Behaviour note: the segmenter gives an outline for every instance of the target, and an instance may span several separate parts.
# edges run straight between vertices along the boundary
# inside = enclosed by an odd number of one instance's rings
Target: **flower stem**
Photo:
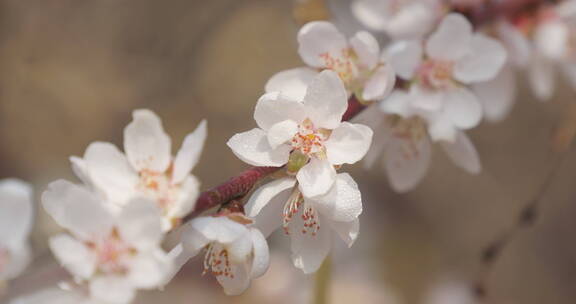
[[[315,275],[315,282],[313,298],[313,304],[325,304],[329,303],[329,291],[330,283],[331,279],[332,267],[331,257],[329,255],[324,261],[320,268]]]

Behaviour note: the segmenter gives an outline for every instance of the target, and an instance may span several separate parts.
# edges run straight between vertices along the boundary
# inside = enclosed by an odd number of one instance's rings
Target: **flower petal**
[[[157,205],[153,201],[142,198],[134,198],[124,207],[119,215],[117,225],[118,231],[122,238],[124,240],[131,245],[140,250],[146,250],[158,246],[163,237],[163,233],[161,225],[161,212]]]
[[[316,21],[308,23],[301,28],[298,34],[298,39],[299,47],[298,52],[305,63],[310,66],[320,68],[325,67],[326,61],[320,56],[323,54],[328,54],[335,58],[341,57],[348,46],[345,38],[332,23],[324,21]]]
[[[256,128],[246,132],[235,134],[227,143],[235,155],[243,161],[254,166],[265,166],[280,167],[288,162],[290,151],[292,150],[291,146],[285,145],[281,145],[274,150],[269,144],[266,132],[258,128]]]
[[[292,259],[295,267],[301,269],[304,273],[308,274],[316,272],[328,254],[331,248],[331,231],[327,227],[329,221],[321,216],[319,216],[319,221],[321,225],[325,224],[327,226],[323,229],[318,230],[316,234],[306,233],[301,232],[304,222],[302,221],[301,216],[295,216],[290,223],[290,235],[291,241]]]
[[[308,67],[300,67],[279,72],[272,76],[265,85],[265,89],[266,93],[279,92],[283,95],[288,97],[293,100],[299,101],[303,100],[308,86],[312,80],[318,73],[317,71]]]
[[[198,217],[191,222],[189,229],[194,229],[207,239],[210,241],[214,241],[223,244],[229,244],[246,235],[247,233],[247,228],[243,225],[233,221],[223,216],[212,217],[211,215],[206,217]]]
[[[33,216],[32,187],[28,184],[20,180],[14,179],[5,179],[0,182],[0,244],[9,247],[21,244],[27,239],[33,224]]]
[[[337,74],[330,70],[324,70],[315,77],[308,88],[304,100],[304,104],[306,108],[306,113],[317,128],[335,129],[340,123],[343,115],[347,109],[348,105],[348,94],[342,82]]]
[[[165,216],[172,219],[177,219],[183,217],[190,212],[195,207],[197,199],[199,195],[200,183],[196,177],[192,175],[188,175],[188,177],[181,183],[179,196],[175,202],[170,206],[165,209]],[[168,229],[172,228],[170,223]]]
[[[411,80],[414,76],[415,71],[422,62],[423,54],[422,40],[404,40],[402,41],[395,42],[388,47],[383,55],[384,57],[383,61],[389,62],[391,64],[398,76],[405,80]]]
[[[268,270],[270,262],[270,257],[268,245],[265,237],[259,230],[254,228],[250,228],[251,237],[253,244],[253,256],[251,274],[251,279],[257,278],[263,275]]]
[[[299,183],[300,190],[305,197],[313,197],[327,193],[335,182],[336,178],[336,171],[332,165],[328,160],[321,160],[314,158],[312,158],[309,163],[300,169],[296,176]]]
[[[558,60],[563,58],[569,51],[570,28],[566,23],[558,18],[558,20],[544,22],[535,28],[534,33],[534,43],[539,52],[547,58],[551,60]]]
[[[250,274],[251,269],[249,267],[248,263],[244,263],[236,264],[231,263],[230,266],[233,277],[221,275],[215,277],[222,286],[225,294],[230,296],[243,294],[242,293],[249,287],[251,279]]]
[[[354,124],[346,122],[342,122],[340,126],[333,130],[328,140],[324,143],[328,160],[332,165],[350,164],[354,164],[363,158],[366,154],[371,144],[373,133],[372,129],[362,124]]]
[[[480,123],[482,116],[482,108],[476,96],[467,88],[461,87],[450,91],[445,94],[445,108],[444,110],[446,114],[454,124],[456,126],[463,129],[471,128],[476,126]]]
[[[135,288],[127,278],[120,276],[100,276],[90,281],[89,287],[91,296],[96,299],[111,304],[123,304],[132,302],[135,296]]]
[[[353,220],[348,222],[340,222],[334,221],[330,222],[332,229],[336,231],[340,237],[344,240],[348,247],[351,247],[354,243],[358,236],[360,226],[358,217]]]
[[[388,64],[380,67],[375,71],[373,75],[369,78],[364,87],[362,94],[362,100],[380,100],[388,96],[393,89],[396,81],[396,75],[392,67]]]
[[[506,51],[499,41],[482,34],[475,34],[471,41],[470,51],[459,60],[455,64],[453,73],[455,78],[460,81],[467,84],[475,82],[479,82],[494,79],[506,61],[507,54]]]
[[[458,166],[473,174],[479,174],[481,171],[481,165],[478,153],[475,148],[473,144],[464,132],[458,132],[456,136],[456,140],[452,143],[448,142],[441,142],[441,145],[447,154],[457,166]]]
[[[439,113],[435,118],[429,119],[428,124],[428,131],[430,138],[434,141],[444,141],[453,142],[455,141],[457,129],[449,118],[443,113]]]
[[[266,237],[280,227],[282,223],[282,212],[296,182],[296,179],[292,177],[287,177],[285,178],[279,179],[266,184],[260,187],[253,193],[245,207],[246,215],[254,219],[254,226],[258,228]]]
[[[554,64],[543,56],[539,54],[535,54],[531,59],[530,63],[528,67],[528,76],[531,87],[533,92],[537,98],[541,101],[545,101],[551,98],[554,92],[556,79],[555,70]]]
[[[92,193],[85,188],[71,183],[64,180],[58,180],[50,184],[47,189],[42,195],[42,201],[44,209],[50,214],[57,223],[64,228],[69,230],[77,236],[84,240],[88,240],[93,237],[98,236],[107,235],[113,227],[114,221],[113,217],[100,200]]]
[[[469,21],[463,16],[457,13],[450,13],[443,19],[435,32],[431,35],[426,44],[426,54],[433,59],[449,61],[456,61],[466,54],[469,50],[472,37],[472,27]]]
[[[386,31],[388,27],[389,17],[389,13],[387,9],[387,3],[383,1],[377,0],[357,0],[351,2],[351,10],[354,15],[363,25],[372,30],[377,31]]]
[[[77,278],[84,279],[90,278],[94,273],[96,269],[97,258],[93,251],[88,248],[85,244],[67,234],[60,234],[50,238],[49,243],[50,248],[56,258],[60,263],[64,267]]]
[[[243,235],[232,242],[226,245],[226,248],[229,254],[230,262],[233,263],[245,263],[249,262],[248,259],[251,253],[253,248],[253,244],[250,232],[245,225]]]
[[[172,183],[179,183],[188,177],[191,171],[197,164],[203,148],[207,135],[207,123],[204,119],[193,132],[186,136],[181,147],[174,160],[174,164],[172,176]]]
[[[496,27],[497,34],[500,39],[505,46],[509,54],[508,59],[513,65],[522,67],[526,66],[530,59],[531,54],[532,50],[532,45],[525,35],[521,32],[513,25],[505,21],[497,22]]]
[[[308,200],[325,217],[332,221],[349,222],[357,218],[362,212],[362,205],[361,194],[357,184],[348,173],[341,173],[337,175],[334,185],[327,194]]]
[[[403,90],[394,90],[388,98],[379,103],[379,109],[383,112],[389,114],[395,114],[405,118],[409,117],[414,115],[414,110],[411,106],[413,102],[413,97],[414,96]]]
[[[27,242],[22,244],[13,245],[4,249],[8,249],[9,259],[7,263],[4,263],[0,269],[0,280],[3,281],[10,280],[20,276],[29,265],[32,259],[32,256],[30,248]]]
[[[506,64],[497,76],[492,80],[485,82],[474,84],[473,89],[474,93],[478,96],[479,101],[482,103],[484,115],[486,119],[495,122],[503,120],[510,112],[515,102],[517,85],[516,82],[516,72],[510,64]]]
[[[286,120],[292,120],[298,123],[305,119],[305,110],[303,104],[297,100],[290,97],[279,92],[272,92],[265,94],[259,99],[255,108],[254,118],[258,125],[263,130],[267,130],[277,123]]]
[[[413,189],[423,178],[428,169],[431,156],[431,145],[428,139],[425,137],[420,138],[419,140],[411,141],[396,137],[392,137],[385,149],[384,160],[384,164],[386,172],[393,189],[399,192],[406,192]]]
[[[380,54],[380,48],[378,42],[374,36],[368,32],[364,31],[358,31],[350,40],[350,44],[358,58],[359,62],[363,68],[367,69],[371,69],[375,68],[378,63]]]
[[[281,145],[291,140],[298,132],[299,126],[295,121],[291,120],[285,120],[274,125],[268,130],[267,137],[269,145],[274,149],[278,148]]]
[[[133,111],[133,120],[124,130],[124,149],[129,161],[136,170],[140,171],[146,169],[156,172],[163,172],[169,167],[171,160],[171,139],[164,131],[160,118],[154,112],[144,109]]]
[[[141,253],[131,259],[130,264],[130,269],[128,275],[129,279],[133,285],[135,287],[143,289],[151,289],[161,287],[166,281],[166,276],[172,273],[173,264],[167,254],[160,249],[158,249],[151,252],[147,252]]]
[[[409,92],[410,96],[410,105],[415,108],[420,110],[429,111],[437,111],[441,110],[446,101],[447,96],[447,92],[443,90],[431,90],[426,88],[419,85],[412,85]]]

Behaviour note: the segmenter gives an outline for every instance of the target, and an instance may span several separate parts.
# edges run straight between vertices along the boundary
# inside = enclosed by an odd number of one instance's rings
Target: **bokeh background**
[[[1,0],[0,5],[0,177],[19,177],[35,184],[37,199],[49,181],[61,178],[74,179],[67,157],[82,154],[90,141],[112,141],[121,146],[123,127],[130,121],[133,108],[151,108],[160,115],[176,146],[205,117],[209,123],[209,137],[200,163],[193,173],[201,179],[203,189],[214,186],[246,167],[224,144],[232,134],[254,127],[253,108],[268,78],[277,71],[302,65],[297,53],[296,34],[301,22],[330,15],[348,34],[359,28],[348,12],[349,0],[305,1],[273,0],[107,0],[89,1],[67,0]],[[485,246],[515,225],[519,210],[539,193],[560,152],[567,155],[544,195],[536,224],[517,233],[494,266],[487,279],[488,303],[507,304],[576,303],[576,158],[555,150],[554,140],[559,128],[574,125],[573,93],[564,83],[549,103],[536,102],[521,81],[517,103],[508,119],[498,124],[485,123],[468,133],[478,148],[483,164],[483,173],[474,177],[455,167],[439,149],[435,150],[431,170],[417,190],[406,194],[393,193],[380,166],[364,171],[360,165],[347,167],[359,183],[365,201],[360,238],[350,250],[338,241],[333,256],[333,273],[330,288],[330,303],[376,303],[407,304],[432,303],[430,293],[470,291],[482,268],[480,256]],[[238,297],[226,297],[211,276],[201,276],[201,257],[189,263],[164,291],[142,292],[135,303],[310,303],[314,278],[301,273],[290,264],[288,240],[279,234],[271,239],[272,265],[267,275],[255,281],[247,293]],[[35,260],[23,278],[15,281],[7,297],[33,292],[68,277],[55,263],[46,245],[46,238],[58,230],[39,207],[33,237]]]

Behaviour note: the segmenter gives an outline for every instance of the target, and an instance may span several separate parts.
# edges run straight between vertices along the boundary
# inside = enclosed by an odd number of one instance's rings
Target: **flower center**
[[[357,67],[355,63],[356,56],[351,48],[346,48],[341,50],[341,55],[336,57],[332,54],[328,52],[320,54],[320,57],[323,62],[325,67],[336,72],[347,88],[349,89],[352,84],[357,73]]]
[[[436,90],[442,90],[450,88],[454,86],[455,82],[452,77],[454,64],[452,62],[433,60],[427,60],[421,64],[417,71],[416,77],[422,85],[429,89]]]
[[[324,141],[329,137],[329,131],[324,129],[316,129],[310,119],[305,119],[299,126],[299,130],[297,134],[292,138],[291,143],[294,150],[297,150],[306,155],[309,156],[313,154],[320,154],[324,153]]]
[[[88,243],[88,246],[95,252],[97,259],[98,270],[104,273],[124,273],[128,270],[127,263],[127,259],[137,253],[136,249],[133,248],[128,245],[121,239],[116,230],[115,230],[106,238]]]
[[[283,229],[285,234],[288,235],[291,233],[289,225],[295,217],[299,217],[302,222],[302,229],[299,231],[303,234],[308,234],[315,237],[320,228],[320,224],[317,211],[311,206],[309,204],[305,203],[303,197],[297,187],[295,187],[284,207],[283,214]]]
[[[172,183],[169,174],[156,172],[146,169],[139,172],[140,181],[137,188],[148,197],[156,201],[162,209],[168,208],[177,198],[179,186]]]
[[[210,243],[207,247],[206,253],[204,261],[204,268],[203,275],[209,272],[216,277],[223,276],[232,279],[234,278],[228,252],[222,245],[215,243]]]

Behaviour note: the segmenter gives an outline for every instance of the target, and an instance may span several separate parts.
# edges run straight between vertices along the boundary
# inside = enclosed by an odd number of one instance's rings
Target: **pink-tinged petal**
[[[453,123],[457,127],[464,129],[472,128],[478,125],[482,118],[482,107],[476,96],[467,88],[461,87],[462,88],[457,88],[450,91],[445,94],[445,106],[444,111],[446,115]]]
[[[336,179],[336,171],[332,165],[328,160],[323,160],[312,158],[309,163],[300,169],[296,177],[298,181],[300,190],[305,197],[313,197],[325,194],[330,190]]]
[[[114,225],[114,221],[113,217],[102,201],[86,188],[76,185],[64,180],[59,180],[49,184],[48,188],[42,195],[42,202],[44,208],[60,226],[71,231],[75,235],[84,240],[89,240],[93,237],[108,235]]]
[[[361,194],[357,184],[348,173],[341,173],[337,175],[336,181],[333,186],[327,194],[312,199],[308,199],[307,202],[313,206],[325,217],[331,221],[346,222],[352,221],[357,218],[362,212],[362,205]]]
[[[129,273],[127,274],[130,281],[134,287],[141,289],[152,289],[161,287],[166,281],[167,275],[171,274],[174,266],[170,257],[159,248],[153,251],[140,253],[131,259]]]
[[[524,67],[529,62],[532,50],[532,46],[531,43],[523,33],[518,30],[515,26],[509,23],[504,21],[497,22],[496,29],[498,36],[504,44],[509,54],[508,59],[511,62],[516,66]]]
[[[112,304],[123,304],[132,302],[135,296],[135,288],[127,277],[121,276],[100,276],[90,281],[89,288],[91,296],[93,299]]]
[[[246,215],[254,219],[254,226],[258,228],[266,237],[280,227],[282,223],[282,215],[284,207],[296,183],[296,179],[291,177],[288,177],[279,179],[266,184],[260,187],[253,193],[245,207]]]
[[[316,128],[335,129],[340,123],[343,115],[347,109],[348,105],[348,94],[341,80],[337,74],[330,70],[324,70],[315,77],[308,88],[304,101],[308,118],[312,120]]]
[[[361,66],[366,69],[371,69],[375,68],[378,63],[380,55],[380,48],[378,42],[374,36],[368,32],[364,31],[360,31],[355,34],[350,40],[350,44],[358,58],[358,60]]]
[[[282,166],[288,162],[290,151],[293,149],[288,145],[281,145],[274,150],[269,144],[266,132],[258,128],[254,129],[246,132],[235,134],[227,143],[227,144],[235,155],[243,161],[254,166],[267,166],[278,167]]]
[[[96,269],[97,257],[94,252],[87,247],[84,243],[74,238],[67,234],[59,234],[49,239],[49,245],[52,252],[61,265],[67,269],[71,274],[80,279],[88,279],[93,275]]]
[[[474,84],[473,89],[474,93],[482,104],[486,119],[493,122],[497,122],[503,120],[510,112],[515,102],[517,85],[516,80],[516,72],[510,64],[506,64],[497,76],[492,80],[485,82]]]
[[[286,120],[292,120],[298,123],[305,119],[305,110],[303,104],[298,101],[280,93],[281,92],[271,92],[265,94],[258,100],[254,114],[254,118],[260,128],[264,130],[267,130],[277,123]]]
[[[463,16],[457,13],[450,13],[441,22],[436,31],[431,35],[426,44],[426,54],[430,57],[437,60],[452,61],[457,61],[469,51],[471,39],[472,39],[472,27],[469,21]]]
[[[328,140],[324,143],[328,160],[332,165],[353,164],[361,160],[366,154],[371,144],[373,133],[372,129],[364,125],[358,124],[352,124],[344,121],[340,126],[333,130]]]
[[[263,275],[268,270],[270,262],[270,257],[268,245],[265,237],[259,230],[254,228],[250,228],[251,237],[253,245],[253,253],[251,275],[250,275],[252,279],[257,278]]]
[[[303,100],[308,86],[312,80],[318,73],[316,70],[306,67],[301,67],[282,71],[275,74],[269,79],[265,86],[266,93],[279,92],[283,95],[288,97],[293,100],[299,101]]]
[[[164,131],[160,118],[154,112],[144,109],[133,111],[133,120],[124,130],[124,150],[132,166],[139,171],[147,169],[156,172],[165,172],[171,163],[171,139]]]
[[[221,275],[216,277],[216,278],[223,288],[225,294],[230,296],[239,295],[243,293],[250,285],[251,279],[251,270],[248,263],[244,263],[236,264],[230,264],[231,272],[234,276],[227,276]]]
[[[283,144],[289,144],[288,142],[298,133],[299,127],[295,121],[291,120],[285,120],[274,125],[268,130],[267,137],[269,145],[274,149]]]
[[[494,78],[502,68],[507,58],[507,54],[505,48],[496,40],[482,34],[475,34],[472,39],[470,51],[459,60],[456,63],[454,67],[454,77],[458,80],[466,84],[490,80]]]
[[[301,216],[295,216],[291,221],[289,225],[291,242],[292,258],[295,267],[299,268],[306,274],[308,274],[316,272],[328,254],[331,248],[331,244],[332,232],[331,232],[329,220],[319,215],[318,220],[322,228],[318,230],[314,236],[311,232],[303,233],[304,222],[302,221]]]
[[[33,222],[33,191],[31,185],[20,180],[14,179],[5,179],[0,181],[0,244],[8,247],[20,245],[28,239]]]
[[[393,136],[386,147],[384,157],[384,164],[388,178],[393,189],[398,192],[406,192],[415,188],[425,175],[429,167],[431,155],[431,144],[427,137],[423,137],[418,140],[412,140],[395,137]]]
[[[207,135],[207,125],[206,120],[203,120],[193,132],[186,136],[180,149],[175,158],[172,179],[172,183],[179,183],[189,176],[191,171],[197,164],[201,154]]]
[[[122,239],[134,247],[141,250],[146,250],[158,246],[163,237],[161,222],[162,213],[158,206],[151,200],[140,198],[134,198],[124,207],[119,215],[117,222],[118,231]]]
[[[32,257],[31,251],[28,243],[21,243],[4,249],[8,249],[9,258],[8,263],[4,263],[0,269],[0,280],[4,281],[13,279],[21,275],[26,269],[30,264]]]
[[[405,80],[411,80],[414,76],[416,70],[422,62],[423,54],[422,40],[404,40],[402,41],[394,42],[385,50],[383,61],[390,63],[398,76]]]
[[[441,145],[447,154],[457,166],[458,166],[473,174],[477,174],[481,172],[481,165],[477,150],[476,149],[473,144],[467,136],[462,132],[458,132],[456,136],[456,140],[452,143],[448,142],[441,142]]]
[[[346,39],[332,23],[324,21],[315,21],[305,24],[300,30],[298,34],[298,39],[299,47],[298,52],[305,63],[310,66],[320,68],[325,67],[325,61],[322,55],[327,54],[334,58],[340,58],[348,47]]]
[[[393,89],[396,81],[396,75],[391,65],[387,64],[376,69],[373,75],[367,81],[362,92],[362,99],[370,101],[380,100],[388,96]]]
[[[360,226],[358,217],[353,220],[348,222],[340,222],[334,221],[330,222],[332,229],[337,232],[340,237],[347,245],[349,248],[353,245],[359,234],[359,230]]]
[[[556,78],[556,73],[554,63],[537,53],[532,57],[528,67],[528,78],[534,95],[541,101],[546,101],[550,99],[554,93]]]

